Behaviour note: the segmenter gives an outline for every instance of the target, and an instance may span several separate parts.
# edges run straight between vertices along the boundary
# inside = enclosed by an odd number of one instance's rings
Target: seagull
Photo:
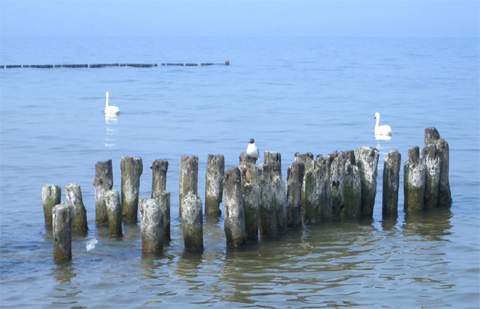
[[[380,125],[380,113],[376,112],[374,117],[376,121],[375,126],[374,132],[376,141],[377,140],[391,140],[392,136],[392,130],[390,126],[388,125]]]
[[[256,160],[258,159],[259,153],[257,146],[255,144],[255,140],[252,138],[251,138],[247,147],[246,152],[247,156]]]

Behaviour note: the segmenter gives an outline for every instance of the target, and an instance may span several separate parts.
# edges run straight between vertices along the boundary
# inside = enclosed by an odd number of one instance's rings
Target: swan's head
[[[254,144],[255,142],[256,141],[252,138],[250,138],[249,142],[250,144]]]
[[[375,119],[379,119],[380,117],[380,113],[379,112],[375,112],[374,117]]]

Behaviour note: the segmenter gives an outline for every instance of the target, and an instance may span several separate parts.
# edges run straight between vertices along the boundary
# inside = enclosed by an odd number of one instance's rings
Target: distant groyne
[[[178,62],[156,63],[114,63],[80,64],[6,64],[0,65],[0,69],[18,69],[22,68],[43,69],[48,69],[67,68],[71,69],[82,68],[108,68],[119,67],[142,68],[146,68],[163,67],[170,66],[185,67],[189,67],[222,66],[229,66],[231,61],[227,60],[223,62],[203,62],[199,63],[187,62]]]

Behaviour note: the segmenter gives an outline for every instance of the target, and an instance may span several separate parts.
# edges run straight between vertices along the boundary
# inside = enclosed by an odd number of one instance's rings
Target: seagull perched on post
[[[256,160],[258,159],[259,153],[258,149],[253,138],[251,138],[248,145],[246,150],[246,154],[247,156]]]

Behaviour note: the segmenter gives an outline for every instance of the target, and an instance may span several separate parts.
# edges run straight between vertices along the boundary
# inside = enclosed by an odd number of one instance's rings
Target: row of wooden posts
[[[239,166],[225,171],[224,155],[208,155],[205,188],[205,212],[208,217],[217,217],[221,214],[220,203],[224,204],[224,227],[228,249],[238,248],[266,239],[277,239],[289,229],[327,221],[342,221],[372,218],[375,201],[377,170],[379,152],[375,148],[361,147],[352,151],[336,152],[326,156],[313,157],[311,153],[295,154],[295,159],[288,169],[286,184],[281,175],[281,154],[276,152],[264,152],[264,165],[258,166],[255,159],[242,154]],[[150,198],[139,200],[140,177],[143,171],[142,158],[123,157],[121,161],[121,194],[113,189],[112,160],[96,162],[94,184],[95,189],[96,221],[97,226],[108,226],[111,237],[122,238],[122,223],[137,224],[138,207],[140,212],[142,252],[146,254],[159,254],[170,240],[170,193],[166,191],[168,160],[155,160],[152,165],[152,192]],[[407,214],[422,212],[432,208],[451,206],[451,196],[449,182],[449,146],[435,128],[426,128],[425,133],[425,145],[420,153],[419,147],[410,148],[404,167],[404,209]],[[46,227],[53,230],[54,256],[55,261],[71,260],[71,250],[72,234],[85,237],[88,233],[87,218],[80,187],[77,183],[65,186],[66,202],[61,204],[60,186],[54,185],[43,185],[42,196]],[[183,156],[180,163],[179,212],[185,249],[189,252],[201,253],[203,249],[203,208],[198,193],[198,156]],[[384,163],[382,213],[384,218],[397,218],[398,198],[401,157],[399,151],[393,150],[386,155]]]

